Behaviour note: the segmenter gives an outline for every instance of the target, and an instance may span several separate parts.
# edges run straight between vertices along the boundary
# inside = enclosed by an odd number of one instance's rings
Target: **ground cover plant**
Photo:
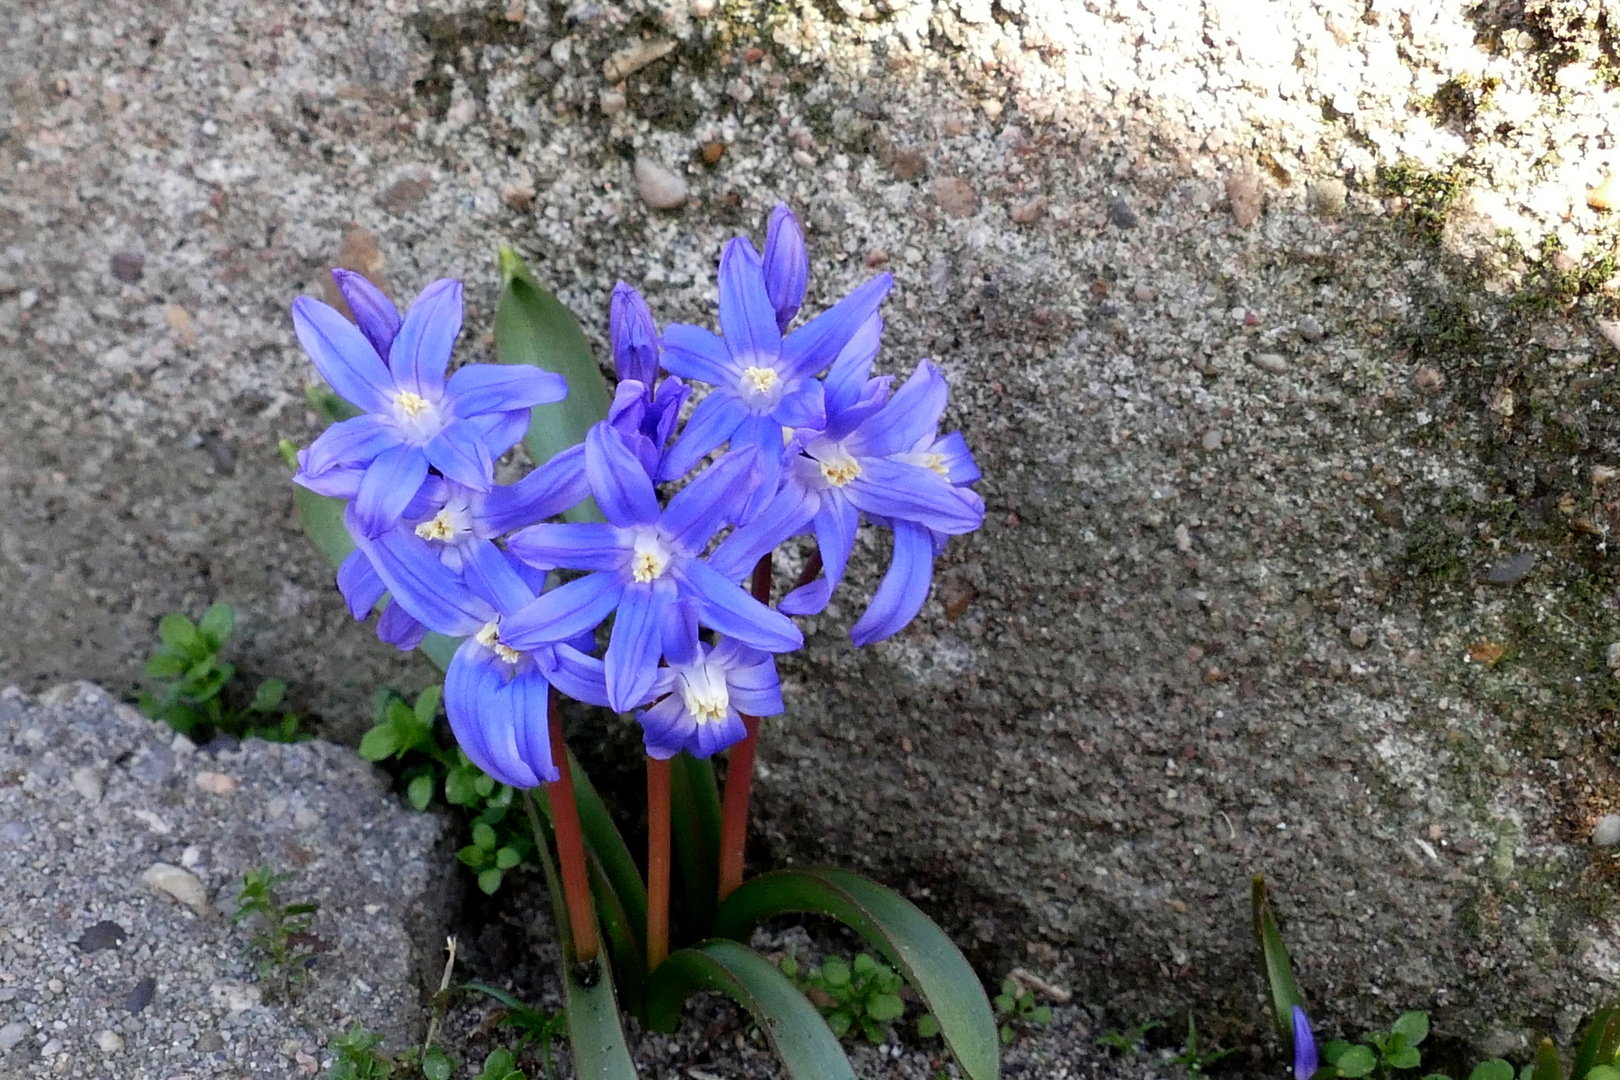
[[[357,619],[378,613],[378,636],[402,649],[419,649],[444,671],[443,706],[478,799],[510,792],[497,820],[476,821],[462,856],[488,892],[528,855],[507,827],[521,808],[552,897],[560,937],[567,1023],[578,1073],[609,1078],[635,1076],[620,1023],[620,1008],[668,1031],[695,990],[727,993],[749,1011],[792,1077],[852,1077],[833,1024],[870,1031],[894,1018],[900,980],[908,981],[967,1077],[999,1075],[999,1035],[989,1000],[959,950],[915,906],[879,884],[833,867],[771,872],[745,880],[743,855],[758,720],[784,711],[774,658],[804,643],[793,617],[823,613],[846,572],[862,524],[892,534],[890,568],[849,635],[858,647],[893,636],[919,612],[929,592],[934,558],[952,536],[976,529],[984,517],[973,457],[959,434],[939,431],[949,389],[938,367],[921,360],[905,379],[874,374],[889,276],[874,277],[829,309],[795,324],[809,277],[803,236],[791,212],[776,208],[762,253],[745,237],[729,242],[720,259],[719,333],[678,321],[659,330],[645,301],[626,284],[614,289],[610,325],[616,383],[611,393],[571,315],[505,249],[495,339],[499,363],[447,367],[462,324],[461,285],[433,282],[404,313],[358,273],[334,272],[354,322],[319,301],[298,299],[292,313],[299,340],[333,390],[314,399],[333,424],[310,447],[291,451],[304,527],[337,567],[337,583]],[[856,995],[824,1015],[772,962],[742,944],[761,920],[805,911],[842,920],[879,952]],[[646,754],[648,845],[644,874],[562,736],[563,697],[593,710],[600,723],[639,722]],[[422,754],[406,793],[420,807],[443,785],[450,802],[455,768],[419,711],[390,701],[362,750],[375,760]],[[814,544],[800,580],[775,596],[772,553],[801,535]],[[495,484],[494,462],[522,440],[536,467],[514,484]],[[723,787],[709,762],[727,752]],[[1008,1021],[1031,1022],[1017,1002]]]

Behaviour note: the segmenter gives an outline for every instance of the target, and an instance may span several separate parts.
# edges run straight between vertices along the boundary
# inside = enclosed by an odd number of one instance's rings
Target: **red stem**
[[[583,842],[566,746],[562,733],[558,691],[552,687],[548,699],[549,736],[553,762],[561,773],[558,780],[547,785],[563,885],[573,937],[575,962],[585,964],[595,960],[598,950],[594,913],[589,891]]]
[[[730,749],[723,797],[718,896],[721,902],[742,883],[750,797],[759,722],[759,718],[742,714],[747,736]],[[770,600],[772,560],[768,552],[757,563],[753,573],[752,594],[759,602],[766,603]]]
[[[649,814],[648,863],[647,968],[649,973],[657,968],[668,955],[671,850],[670,846],[671,824],[670,766],[668,761],[647,757],[647,781]]]

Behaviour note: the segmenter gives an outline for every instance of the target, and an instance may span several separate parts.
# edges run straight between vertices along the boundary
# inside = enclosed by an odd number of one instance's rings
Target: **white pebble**
[[[1620,846],[1620,814],[1609,814],[1600,819],[1596,825],[1592,835],[1592,842],[1595,846],[1604,847],[1613,847]]]
[[[117,1033],[109,1029],[104,1029],[95,1035],[96,1045],[105,1053],[111,1054],[121,1051],[124,1046],[124,1041]]]
[[[33,1029],[29,1024],[22,1022],[12,1022],[0,1028],[0,1052],[5,1052],[11,1050],[31,1034]]]
[[[673,209],[684,205],[688,194],[688,186],[685,180],[657,161],[643,156],[637,156],[634,168],[639,194],[643,202],[655,209]]]
[[[197,877],[184,869],[162,862],[151,865],[140,877],[145,884],[170,896],[201,914],[206,914],[209,909],[206,891]]]
[[[85,766],[74,771],[70,778],[71,785],[87,802],[96,803],[101,801],[103,794],[103,786],[100,776],[93,767]]]

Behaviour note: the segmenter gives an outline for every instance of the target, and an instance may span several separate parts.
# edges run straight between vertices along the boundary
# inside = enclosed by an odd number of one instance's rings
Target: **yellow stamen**
[[[448,542],[453,538],[455,530],[448,509],[441,509],[433,519],[420,523],[414,530],[417,536],[426,540]]]
[[[819,465],[822,476],[830,484],[836,487],[845,486],[861,475],[862,470],[857,460],[847,454],[842,454],[838,457],[820,461]]]
[[[410,391],[401,391],[394,399],[395,407],[406,417],[415,418],[429,410],[430,404],[426,399]]]
[[[479,644],[492,649],[498,658],[507,663],[515,665],[521,658],[521,653],[499,642],[498,635],[498,625],[494,622],[489,622],[475,636],[475,641]]]
[[[723,720],[729,711],[729,692],[723,674],[710,668],[704,667],[690,672],[681,679],[681,688],[684,703],[688,712],[699,725]]]
[[[743,371],[742,380],[745,386],[757,393],[768,393],[776,387],[779,381],[779,376],[774,368],[750,366]]]
[[[926,453],[924,457],[923,465],[945,479],[949,480],[949,469],[945,466],[943,455],[938,453]]]
[[[631,569],[634,580],[642,583],[649,582],[661,576],[667,564],[667,559],[657,552],[649,550],[639,550],[633,555]]]

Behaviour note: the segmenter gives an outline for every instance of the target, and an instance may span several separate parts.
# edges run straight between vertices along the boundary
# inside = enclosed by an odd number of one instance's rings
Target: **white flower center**
[[[475,641],[479,644],[494,651],[497,657],[506,663],[516,665],[521,658],[521,654],[517,651],[500,643],[498,633],[498,622],[491,621],[479,630],[475,636]]]
[[[685,671],[680,678],[683,699],[686,710],[699,725],[720,721],[726,717],[729,709],[729,690],[722,670],[703,664]]]
[[[673,559],[674,553],[666,543],[653,532],[639,534],[634,541],[630,563],[630,569],[633,579],[639,583],[651,582],[662,576]]]
[[[395,406],[404,417],[413,418],[421,416],[430,409],[430,403],[424,398],[412,392],[402,391],[395,397]]]
[[[471,530],[447,505],[432,518],[417,525],[414,531],[417,536],[425,540],[449,543],[457,539],[458,535]]]
[[[923,465],[944,479],[949,480],[949,471],[944,462],[944,455],[937,453],[930,452],[923,455]]]
[[[817,458],[822,478],[829,484],[835,487],[843,487],[861,475],[862,469],[857,460],[845,450],[840,447],[823,457]]]
[[[417,445],[425,443],[437,435],[443,426],[443,420],[435,403],[411,391],[400,391],[393,399],[393,418],[395,425],[408,440]]]
[[[775,368],[751,366],[744,369],[742,377],[742,383],[745,388],[759,395],[769,394],[781,382]]]

